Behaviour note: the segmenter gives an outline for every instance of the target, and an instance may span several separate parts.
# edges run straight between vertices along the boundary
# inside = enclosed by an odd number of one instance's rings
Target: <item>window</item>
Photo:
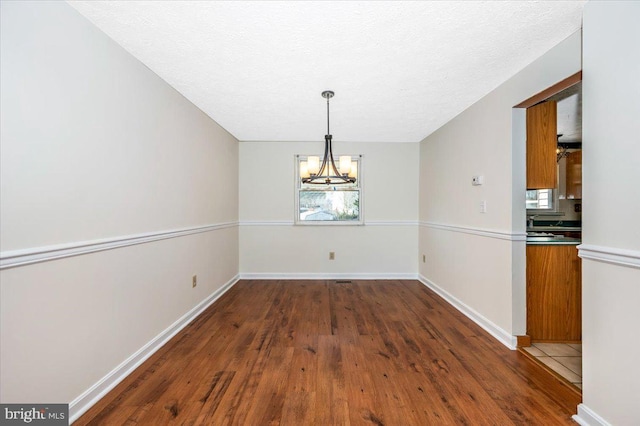
[[[553,189],[540,189],[536,190],[526,190],[526,210],[552,210],[554,198],[553,197]]]
[[[355,168],[353,172],[357,178],[355,183],[331,185],[303,184],[300,178],[300,163],[307,160],[307,156],[297,155],[295,163],[295,177],[296,181],[295,190],[296,201],[295,206],[295,224],[346,225],[358,225],[363,224],[362,197],[362,156],[352,156],[352,163]]]

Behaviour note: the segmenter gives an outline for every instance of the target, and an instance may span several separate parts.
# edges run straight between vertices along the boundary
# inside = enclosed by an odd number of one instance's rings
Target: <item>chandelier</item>
[[[333,157],[332,146],[332,135],[330,134],[329,119],[329,101],[334,95],[334,91],[325,91],[320,95],[327,100],[327,133],[325,137],[324,155],[321,164],[319,156],[309,156],[306,161],[300,162],[300,178],[304,184],[330,185],[341,184],[351,184],[356,182],[357,170],[357,163],[352,161],[351,156],[340,156],[337,167]]]
[[[558,162],[563,158],[568,157],[569,153],[567,150],[568,150],[568,145],[564,144],[559,141],[559,138],[563,136],[563,134],[557,134],[557,149],[556,147],[557,162]]]

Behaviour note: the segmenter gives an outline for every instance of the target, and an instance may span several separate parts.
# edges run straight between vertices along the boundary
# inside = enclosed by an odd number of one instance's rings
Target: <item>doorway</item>
[[[523,244],[514,244],[513,271],[513,304],[514,332],[518,335],[518,344],[520,351],[541,364],[553,374],[560,377],[577,391],[582,388],[581,303],[581,266],[576,247],[581,241],[582,224],[581,219],[582,189],[581,183],[582,115],[581,73],[579,72],[517,105],[513,109],[513,222],[514,233],[523,235]],[[543,188],[530,182],[540,182],[538,175],[535,179],[527,179],[531,174],[529,152],[539,149],[530,145],[537,135],[527,134],[527,115],[531,123],[539,119],[529,113],[537,108],[553,110],[553,129],[546,128],[545,161],[553,161],[554,183]],[[529,171],[523,174],[525,163]]]

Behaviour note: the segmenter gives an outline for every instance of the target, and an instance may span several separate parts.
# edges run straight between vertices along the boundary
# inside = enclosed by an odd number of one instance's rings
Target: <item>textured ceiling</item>
[[[319,93],[328,89],[337,92],[331,103],[331,131],[336,141],[418,142],[581,27],[583,1],[534,1],[312,2],[108,1],[72,1],[71,5],[241,141],[322,141],[326,128],[326,103]]]

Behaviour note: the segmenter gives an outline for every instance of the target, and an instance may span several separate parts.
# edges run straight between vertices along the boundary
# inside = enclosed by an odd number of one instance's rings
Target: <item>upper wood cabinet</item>
[[[566,199],[582,199],[582,150],[569,153],[566,159]]]
[[[556,188],[557,184],[557,163],[556,159],[557,137],[557,105],[556,101],[547,101],[526,109],[526,116],[527,138],[526,151],[527,163],[527,189],[537,189]]]

